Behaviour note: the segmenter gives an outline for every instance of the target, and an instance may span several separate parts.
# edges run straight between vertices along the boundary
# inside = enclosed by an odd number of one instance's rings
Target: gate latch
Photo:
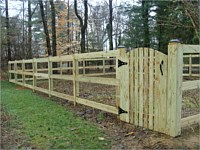
[[[125,62],[124,62],[118,59],[118,68],[124,65],[127,65],[129,63]]]
[[[118,114],[127,113],[128,113],[128,112],[119,107],[118,108]]]

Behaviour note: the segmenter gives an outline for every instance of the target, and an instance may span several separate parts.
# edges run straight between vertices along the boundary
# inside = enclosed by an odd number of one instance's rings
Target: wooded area
[[[199,44],[200,39],[199,30],[199,0],[187,1],[188,0],[172,1],[139,0],[134,3],[131,1],[107,0],[96,1],[80,0],[18,0],[14,1],[8,0],[1,0],[1,53],[2,63],[0,64],[7,66],[8,60],[14,60],[52,56],[79,53],[102,51],[108,49],[112,50],[117,48],[120,45],[124,45],[129,49],[137,47],[149,47],[167,53],[167,45],[170,39],[178,39],[185,44]]]

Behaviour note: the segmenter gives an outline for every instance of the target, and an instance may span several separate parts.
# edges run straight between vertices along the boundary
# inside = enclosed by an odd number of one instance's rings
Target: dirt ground
[[[106,135],[105,139],[106,138],[112,141],[112,145],[111,149],[200,149],[200,134],[199,125],[194,125],[182,130],[181,136],[174,138],[161,133],[155,132],[126,123],[119,120],[116,115],[111,114],[85,106],[78,104],[75,108],[72,102],[71,102],[54,97],[50,99],[66,107],[77,115],[89,121],[93,122],[99,126],[103,130]],[[22,148],[30,148],[34,149],[36,147],[32,145],[19,133],[9,128],[9,122],[13,119],[9,116],[6,116],[2,111],[1,134],[1,149],[14,149],[18,146]],[[115,93],[115,86],[104,86],[102,87],[96,84],[90,84],[80,83],[80,97],[86,98],[92,100],[98,101],[99,102],[104,101],[105,104],[115,105],[114,97]],[[196,90],[191,90],[183,92],[183,100],[182,117],[184,117],[199,113],[199,94],[200,90],[198,89]],[[54,83],[55,91],[58,91],[72,95],[73,91],[71,87],[73,82],[67,82],[59,81]],[[38,86],[47,88],[49,85],[41,82]],[[47,95],[37,92],[38,95],[47,97]]]

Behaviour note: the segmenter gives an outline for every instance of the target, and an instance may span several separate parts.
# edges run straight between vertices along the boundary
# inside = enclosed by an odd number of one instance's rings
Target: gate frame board
[[[118,107],[119,107],[125,111],[127,112],[125,113],[119,114],[120,121],[121,120],[129,123],[129,104],[130,102],[129,97],[130,92],[129,85],[129,56],[130,58],[129,52],[127,52],[125,48],[118,48],[118,56],[116,60],[117,60],[116,67],[116,78],[119,79],[120,82],[119,87],[119,91],[117,90],[119,97],[119,102]],[[124,62],[128,64],[123,65],[118,67],[118,62],[119,60]]]

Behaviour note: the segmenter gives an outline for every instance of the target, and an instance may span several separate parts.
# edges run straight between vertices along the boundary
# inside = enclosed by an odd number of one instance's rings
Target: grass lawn
[[[37,96],[30,90],[24,90],[17,89],[15,84],[10,83],[6,81],[1,81],[1,87],[2,85],[1,94],[1,101],[4,111],[9,115],[13,116],[13,119],[9,127],[21,126],[19,130],[18,128],[18,132],[22,133],[25,137],[39,149],[106,149],[110,148],[110,142],[105,137],[105,136],[97,126],[91,122],[88,122],[68,111],[67,108],[60,105],[52,101],[47,98]],[[102,136],[106,140],[99,140]]]

